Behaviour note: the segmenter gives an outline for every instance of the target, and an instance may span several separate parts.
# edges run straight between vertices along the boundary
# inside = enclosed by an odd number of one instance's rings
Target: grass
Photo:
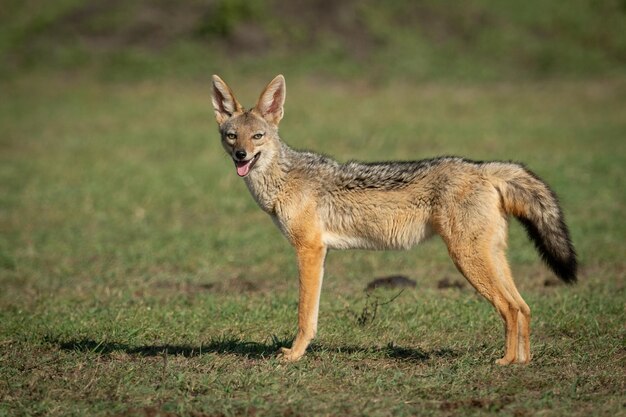
[[[56,74],[20,76],[3,82],[0,108],[0,415],[111,415],[126,416],[343,415],[470,415],[555,416],[624,415],[624,332],[625,272],[624,252],[626,85],[624,78],[473,83],[331,82],[311,77],[289,77],[286,115],[281,128],[283,138],[294,147],[318,150],[341,159],[413,159],[451,153],[477,159],[513,159],[523,161],[551,184],[560,196],[582,264],[580,283],[574,287],[556,286],[518,224],[511,223],[510,257],[518,285],[533,311],[532,364],[500,368],[493,364],[503,351],[502,325],[494,310],[468,286],[439,289],[440,280],[461,280],[437,238],[408,252],[334,252],[329,255],[321,307],[319,336],[301,363],[281,364],[274,352],[291,341],[295,328],[298,286],[293,252],[267,217],[256,206],[219,145],[210,104],[207,78],[108,82],[88,75],[69,76]],[[406,289],[395,301],[379,307],[375,319],[358,324],[365,308],[392,298],[397,292],[379,289],[368,299],[363,290],[371,278],[401,272],[417,281],[417,289]],[[243,103],[251,104],[273,73],[261,78],[223,74]]]

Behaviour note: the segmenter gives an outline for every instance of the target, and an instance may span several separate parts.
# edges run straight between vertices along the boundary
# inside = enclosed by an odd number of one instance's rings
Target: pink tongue
[[[248,161],[242,162],[236,162],[236,166],[237,174],[241,177],[247,175],[250,169],[251,162],[252,160]]]

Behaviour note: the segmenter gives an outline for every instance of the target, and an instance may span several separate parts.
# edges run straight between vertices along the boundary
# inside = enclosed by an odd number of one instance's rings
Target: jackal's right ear
[[[224,81],[218,75],[212,75],[212,102],[214,109],[217,122],[221,125],[223,123],[235,113],[243,111],[242,107],[233,95],[232,91]]]
[[[284,107],[283,109],[286,93],[285,79],[283,75],[278,75],[269,83],[261,94],[255,108],[258,113],[269,122],[277,126],[284,114]]]

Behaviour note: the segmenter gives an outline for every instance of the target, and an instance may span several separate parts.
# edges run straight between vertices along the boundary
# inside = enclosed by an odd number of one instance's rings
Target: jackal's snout
[[[240,177],[244,177],[248,174],[255,164],[260,156],[260,151],[252,157],[246,160],[247,159],[236,159],[236,157],[233,158],[236,167],[237,173]],[[234,153],[239,152],[244,155],[244,158],[247,156],[246,152],[241,150]]]
[[[233,153],[235,161],[242,161],[246,159],[247,153],[244,149],[236,149]]]

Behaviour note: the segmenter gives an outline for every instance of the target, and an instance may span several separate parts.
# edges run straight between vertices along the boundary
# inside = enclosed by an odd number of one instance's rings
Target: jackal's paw
[[[529,363],[530,362],[530,358],[525,359],[523,358],[518,358],[512,359],[502,358],[497,360],[494,362],[498,365],[503,366],[511,364],[516,364],[525,365]]]
[[[302,357],[304,353],[300,353],[296,352],[292,349],[284,347],[280,349],[279,355],[279,359],[283,361],[284,362],[293,362],[297,361]]]
[[[505,357],[502,358],[497,360],[494,362],[498,365],[503,366],[511,364],[513,362],[512,360]]]

